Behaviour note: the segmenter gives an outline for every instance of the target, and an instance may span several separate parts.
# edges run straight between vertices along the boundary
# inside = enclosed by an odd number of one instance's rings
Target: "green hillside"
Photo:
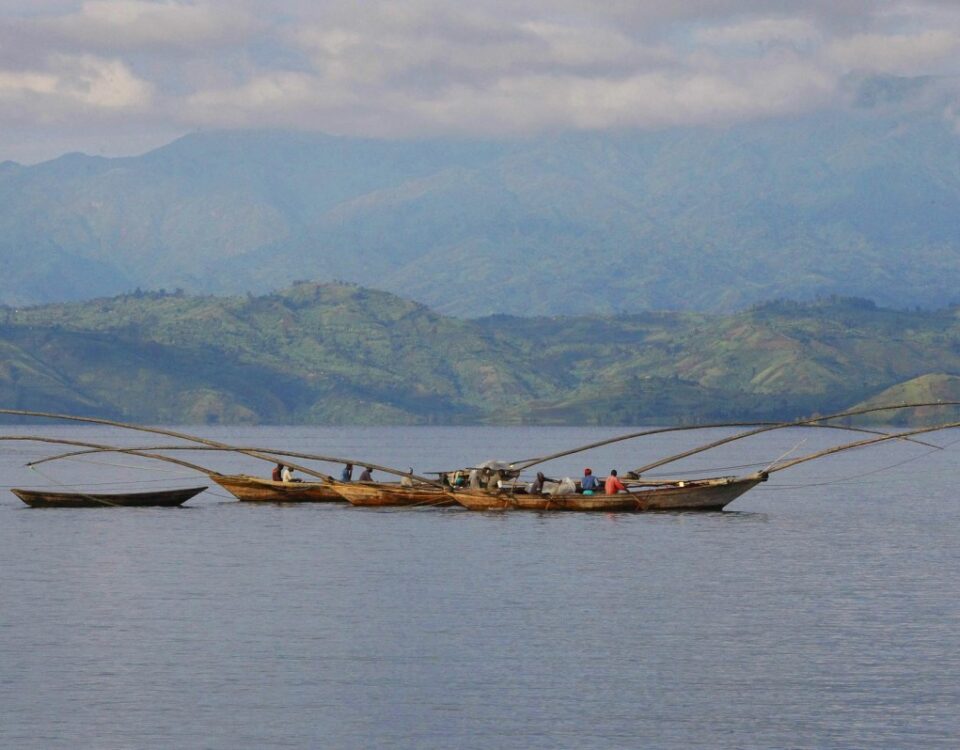
[[[351,285],[300,282],[283,291],[263,296],[219,297],[140,293],[79,303],[0,310],[0,400],[9,407],[103,415],[151,422],[210,423],[543,423],[602,424],[780,418],[842,409],[875,396],[881,400],[954,399],[953,391],[930,373],[960,376],[960,318],[955,310],[906,312],[879,308],[864,300],[832,298],[809,304],[774,302],[738,314],[658,313],[612,316],[518,318],[501,315],[468,321],[444,316],[412,301]]]
[[[885,404],[913,402],[917,403],[954,402],[960,401],[960,376],[936,373],[917,377],[890,387],[857,406],[862,407],[880,406]],[[960,422],[960,406],[930,406],[899,412],[889,415],[886,421],[899,425],[911,425],[934,424],[946,422]],[[880,421],[879,415],[873,414],[856,418],[856,423],[867,424]]]

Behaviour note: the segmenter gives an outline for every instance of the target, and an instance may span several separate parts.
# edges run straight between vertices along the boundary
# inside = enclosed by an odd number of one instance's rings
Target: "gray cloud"
[[[59,150],[87,147],[71,133],[125,133],[117,142],[136,151],[137,126],[146,134],[141,148],[155,145],[156,135],[199,128],[278,126],[380,136],[404,136],[425,133],[504,135],[570,128],[664,127],[791,115],[844,103],[844,78],[852,71],[907,75],[960,75],[960,8],[945,0],[813,0],[800,4],[774,0],[687,0],[681,4],[650,0],[610,0],[602,5],[584,0],[476,0],[468,5],[447,0],[348,1],[268,0],[7,0],[0,22],[0,158],[26,155],[22,139],[2,135],[36,128],[37,140]]]

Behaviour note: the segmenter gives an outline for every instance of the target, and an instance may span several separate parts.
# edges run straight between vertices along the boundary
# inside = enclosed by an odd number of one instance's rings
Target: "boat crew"
[[[347,463],[341,473],[340,482],[351,482],[352,480],[353,464]]]
[[[593,494],[599,487],[599,482],[592,472],[591,468],[585,468],[583,477],[581,480],[581,489],[584,494]]]
[[[529,492],[531,494],[541,494],[543,491],[546,478],[542,472],[538,472],[535,481],[530,485]]]
[[[605,483],[605,495],[614,495],[622,491],[626,491],[626,488],[618,478],[616,469],[612,469]]]
[[[283,466],[281,472],[281,482],[288,483],[295,482],[300,480],[294,478],[291,469],[287,466]]]
[[[363,482],[372,482],[372,469],[369,467],[365,467],[358,480],[358,481]]]
[[[285,467],[282,463],[277,463],[272,472],[272,481],[278,482],[282,481],[282,473]]]

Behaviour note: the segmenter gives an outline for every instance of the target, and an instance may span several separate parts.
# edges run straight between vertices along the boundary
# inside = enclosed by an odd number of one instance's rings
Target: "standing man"
[[[351,482],[352,478],[353,464],[347,463],[342,471],[340,479],[341,482]]]

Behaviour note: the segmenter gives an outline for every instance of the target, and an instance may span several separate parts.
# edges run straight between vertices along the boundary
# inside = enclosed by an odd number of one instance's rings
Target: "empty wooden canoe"
[[[11,488],[13,493],[29,506],[36,507],[55,507],[70,508],[93,507],[171,507],[181,505],[189,499],[205,490],[206,486],[192,488],[132,493],[108,493],[50,492]]]

